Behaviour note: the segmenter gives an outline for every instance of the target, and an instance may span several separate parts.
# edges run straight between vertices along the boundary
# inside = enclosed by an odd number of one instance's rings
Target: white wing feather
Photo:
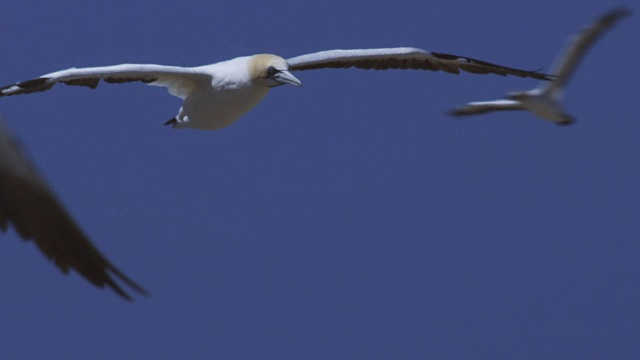
[[[405,47],[397,48],[363,49],[339,50],[328,50],[299,56],[287,59],[291,70],[305,70],[325,68],[345,68],[354,67],[364,69],[382,70],[391,69],[416,69],[447,72],[457,74],[462,70],[470,73],[483,74],[493,73],[504,76],[511,75],[522,77],[530,77],[542,80],[553,80],[548,75],[536,72],[507,67],[472,58],[450,54],[431,52],[416,48]]]
[[[101,80],[111,83],[117,83],[139,81],[155,86],[162,86],[167,88],[170,94],[184,99],[199,82],[211,81],[211,75],[194,68],[188,68],[147,64],[122,64],[113,66],[82,68],[73,68],[46,74],[34,79],[0,88],[0,96],[10,96],[48,90],[57,83],[64,83],[68,85],[84,86],[95,88]]]
[[[456,108],[449,112],[450,115],[457,116],[463,116],[483,114],[491,112],[499,111],[514,110],[523,110],[525,109],[521,103],[513,100],[502,99],[500,100],[477,102],[471,102],[463,106]]]

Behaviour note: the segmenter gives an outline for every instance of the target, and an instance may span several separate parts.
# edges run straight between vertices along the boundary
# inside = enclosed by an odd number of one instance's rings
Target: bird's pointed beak
[[[275,80],[282,84],[287,84],[297,86],[301,86],[302,82],[297,78],[293,75],[291,73],[289,70],[282,70],[272,76],[274,80]]]

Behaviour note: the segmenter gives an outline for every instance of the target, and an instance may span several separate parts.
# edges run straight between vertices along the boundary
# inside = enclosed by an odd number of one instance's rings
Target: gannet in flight
[[[26,241],[33,240],[38,247],[62,272],[67,273],[71,269],[76,271],[90,282],[100,288],[109,287],[122,297],[130,301],[132,299],[113,278],[118,279],[140,294],[146,295],[145,290],[125,275],[104,257],[75,223],[55,196],[28,157],[0,120],[0,229],[6,231],[9,225],[13,226],[20,237]]]
[[[564,93],[564,89],[586,52],[603,33],[624,17],[630,14],[630,10],[623,8],[617,8],[604,14],[592,24],[584,29],[578,34],[570,38],[565,50],[556,61],[551,72],[557,78],[552,82],[543,82],[536,88],[528,91],[508,93],[505,99],[479,102],[471,102],[463,106],[454,109],[448,114],[456,116],[462,116],[482,114],[495,111],[516,110],[528,110],[539,117],[553,122],[559,125],[568,125],[574,123],[575,119],[564,110],[561,103]]]
[[[549,76],[541,73],[511,68],[461,56],[426,51],[415,48],[384,48],[380,49],[330,50],[285,59],[276,55],[264,54],[241,57],[208,65],[190,68],[144,64],[124,64],[112,66],[85,68],[73,68],[47,74],[40,77],[0,88],[0,97],[30,93],[48,90],[58,83],[96,88],[101,79],[108,83],[117,83],[140,81],[150,85],[166,87],[170,94],[183,99],[183,103],[176,116],[165,123],[175,128],[191,128],[208,130],[219,129],[230,125],[259,103],[271,88],[285,84],[300,86],[302,82],[294,76],[291,71],[327,68],[355,68],[380,70],[393,69],[416,69],[447,72],[457,74],[462,70],[470,73],[508,75],[546,80],[552,80]]]
[[[95,88],[101,79],[110,84],[137,81],[168,88],[169,93],[183,99],[183,104],[177,115],[166,123],[176,128],[217,129],[230,125],[261,101],[270,88],[285,84],[298,86],[302,83],[290,71],[326,68],[397,69],[417,69],[447,72],[457,74],[462,70],[470,73],[508,75],[550,80],[549,75],[501,66],[475,59],[441,53],[435,53],[413,48],[386,48],[388,49],[332,50],[299,56],[286,60],[278,56],[265,54],[243,57],[204,66],[188,68],[170,66],[125,64],[113,66],[62,70],[30,80],[0,88],[0,97],[30,93],[48,90],[58,83]],[[5,129],[0,128],[0,225],[4,230],[11,223],[23,239],[33,239],[41,250],[64,272],[72,268],[98,287],[108,286],[125,299],[131,298],[114,280],[114,276],[139,293],[146,294],[144,290],[115,267],[92,245],[55,197],[29,160]]]

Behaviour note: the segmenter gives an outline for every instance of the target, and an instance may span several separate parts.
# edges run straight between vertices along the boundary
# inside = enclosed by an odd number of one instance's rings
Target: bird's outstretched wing
[[[0,97],[24,94],[49,90],[57,83],[62,83],[74,86],[84,86],[95,89],[101,80],[110,83],[119,83],[139,81],[151,85],[167,87],[169,92],[173,95],[184,99],[200,81],[211,81],[211,76],[201,71],[197,68],[188,68],[147,64],[123,64],[111,66],[84,68],[72,68],[43,75],[37,78],[6,86],[0,88]]]
[[[443,71],[459,75],[460,70],[477,74],[496,74],[504,76],[511,75],[521,77],[529,77],[542,80],[554,80],[551,76],[535,71],[521,70],[462,56],[425,51],[417,48],[401,47],[399,48],[363,49],[343,50],[331,50],[303,55],[287,59],[291,70],[305,70],[327,68],[347,68],[354,67],[362,69],[384,70],[389,69],[413,69],[437,71]]]
[[[472,102],[460,107],[454,109],[449,112],[450,115],[457,116],[463,116],[484,114],[497,111],[516,110],[525,110],[525,109],[520,102],[512,100],[502,99],[504,100],[499,100],[479,102]]]
[[[17,141],[0,120],[0,229],[5,230],[12,225],[21,238],[27,241],[32,240],[50,261],[66,274],[71,268],[99,288],[109,287],[122,297],[131,301],[131,296],[115,281],[114,276],[135,291],[146,296],[146,292],[142,287],[125,275],[103,256],[76,224],[50,189]]]
[[[623,18],[631,14],[631,10],[621,7],[612,10],[599,17],[596,21],[589,26],[585,28],[579,33],[569,38],[567,44],[554,64],[551,69],[552,73],[558,77],[554,82],[542,84],[541,89],[552,92],[564,88],[571,78],[580,62],[589,48],[591,48],[595,42],[604,32],[610,28]]]

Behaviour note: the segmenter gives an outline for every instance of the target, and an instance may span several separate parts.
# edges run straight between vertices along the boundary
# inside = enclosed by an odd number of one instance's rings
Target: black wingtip
[[[533,71],[529,71],[526,73],[529,73],[523,77],[531,77],[538,80],[547,81],[556,81],[561,76],[550,74],[542,73],[543,68],[539,68],[539,69]]]
[[[555,122],[555,124],[562,127],[574,124],[576,123],[576,119],[569,115],[563,115],[563,117],[561,121],[559,121]]]
[[[529,73],[534,74],[533,77],[540,80],[547,81],[555,81],[555,80],[560,77],[556,75],[542,73],[543,69],[544,68],[538,68],[538,69],[530,71],[529,72]]]
[[[616,22],[621,19],[625,17],[629,16],[633,14],[633,12],[631,9],[624,6],[618,6],[607,13],[602,17],[604,21],[612,23]]]
[[[116,268],[110,264],[109,270],[121,280],[140,295],[145,297],[149,297],[149,293],[145,289]],[[120,287],[111,277],[104,283],[108,286],[113,290],[120,296],[131,303],[134,299]]]
[[[445,115],[447,115],[454,118],[462,119],[464,114],[460,111],[462,110],[458,108],[454,108],[445,112]]]
[[[540,74],[540,77],[536,77],[534,76],[536,79],[546,81],[555,81],[561,77],[557,75],[555,75],[545,74],[537,72],[534,73],[536,74]]]
[[[42,78],[38,78],[21,82],[16,84],[16,86],[21,87],[19,88],[26,89],[31,88],[43,85],[50,79],[48,78],[40,77]]]
[[[171,125],[172,126],[176,124],[177,124],[177,119],[178,118],[174,117],[173,118],[165,122],[164,125],[167,126]]]
[[[29,94],[31,93],[45,91],[51,88],[55,85],[55,82],[49,82],[51,78],[41,77],[39,78],[33,79],[25,81],[2,87],[0,87],[0,97],[24,94]]]

